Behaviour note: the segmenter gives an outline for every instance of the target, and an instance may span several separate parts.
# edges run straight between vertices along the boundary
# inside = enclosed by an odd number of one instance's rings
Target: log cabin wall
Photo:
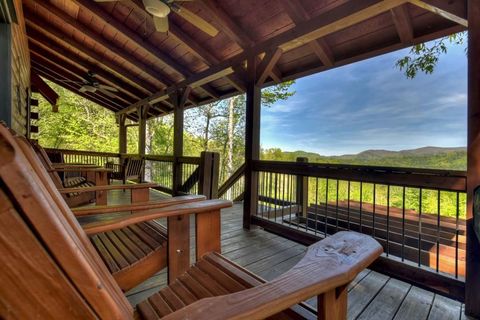
[[[2,11],[3,19],[0,23],[2,35],[0,39],[2,50],[1,74],[0,89],[1,105],[0,118],[6,122],[10,127],[19,133],[27,135],[27,124],[30,90],[30,57],[21,0],[9,0],[6,5],[2,5]]]

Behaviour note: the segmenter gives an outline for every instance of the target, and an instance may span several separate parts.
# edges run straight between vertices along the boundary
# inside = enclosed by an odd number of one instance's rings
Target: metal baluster
[[[372,222],[372,235],[374,239],[375,237],[376,227],[375,223],[376,213],[376,185],[374,182],[373,187],[373,205]]]
[[[350,181],[348,181],[347,192],[347,220],[348,230],[351,230],[350,225]]]
[[[339,213],[339,186],[340,180],[337,179],[336,192],[336,232],[338,231],[339,223],[338,215]]]
[[[439,272],[439,259],[440,253],[439,248],[440,250],[440,244],[439,240],[440,236],[440,221],[441,223],[440,216],[440,191],[438,188],[437,195],[437,223],[436,242],[436,271]]]
[[[315,208],[314,212],[315,216],[315,227],[314,234],[317,235],[318,227],[318,191],[318,183],[319,179],[320,178],[316,177],[316,181],[315,196]]]
[[[456,195],[456,219],[455,238],[455,278],[458,278],[458,252],[459,246],[458,242],[459,234],[459,193],[457,190]]]
[[[418,220],[419,218],[419,225],[418,223],[419,228],[418,233],[418,266],[421,267],[421,263],[422,239],[422,196],[423,190],[421,187],[419,190],[419,215]]]
[[[360,202],[359,207],[359,229],[362,234],[362,212],[363,194],[363,184],[361,180],[360,182],[360,194],[359,198]]]
[[[386,251],[386,255],[388,258],[389,254],[389,246],[390,224],[390,185],[387,185],[387,242],[386,246],[387,246]]]
[[[402,189],[402,241],[401,254],[401,258],[402,262],[404,261],[404,257],[405,241],[405,203],[406,189],[404,186]]]
[[[325,237],[327,236],[328,232],[328,194],[329,184],[329,180],[330,179],[326,178],[326,184],[325,201],[325,206],[324,229],[324,233]]]

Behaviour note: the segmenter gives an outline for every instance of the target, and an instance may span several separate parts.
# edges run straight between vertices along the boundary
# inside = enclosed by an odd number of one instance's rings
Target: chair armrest
[[[175,197],[154,201],[142,202],[130,204],[122,205],[99,206],[75,208],[71,210],[75,216],[84,216],[98,214],[115,213],[129,211],[135,211],[146,210],[165,207],[167,206],[179,204],[200,201],[207,199],[202,195],[190,195],[188,196],[181,196]]]
[[[54,167],[54,168],[47,171],[52,172],[52,171],[61,172],[76,172],[80,171],[85,172],[113,172],[113,169],[106,168],[100,167],[66,167],[60,168]]]
[[[108,185],[98,186],[86,187],[64,188],[59,188],[58,191],[63,194],[70,193],[77,193],[94,192],[98,191],[121,190],[130,190],[137,189],[154,188],[160,185],[153,183],[139,183],[137,184],[122,184]]]
[[[52,166],[54,169],[71,168],[83,169],[90,168],[102,168],[102,166],[91,164],[69,164],[59,163],[57,164],[52,164]]]
[[[196,213],[194,214],[208,213],[232,206],[232,202],[225,200],[206,200],[197,202],[174,205],[163,208],[137,212],[127,216],[114,217],[110,220],[89,223],[82,226],[85,232],[90,235],[112,230],[120,229],[130,225],[161,218],[191,214]]]
[[[311,297],[327,293],[346,285],[355,278],[358,273],[369,265],[380,256],[383,250],[380,244],[369,236],[354,232],[339,232],[334,235],[316,243],[310,246],[301,261],[284,274],[272,281],[258,286],[231,294],[209,298],[202,299],[162,318],[166,320],[181,319],[248,319],[262,319],[267,318]]]

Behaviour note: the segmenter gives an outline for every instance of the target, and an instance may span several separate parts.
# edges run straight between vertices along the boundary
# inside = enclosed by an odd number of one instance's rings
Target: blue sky
[[[395,66],[396,61],[408,53],[408,49],[403,50],[317,74],[297,80],[293,88],[297,93],[287,101],[280,101],[270,108],[262,108],[261,117],[261,148],[279,148],[290,151],[301,150],[315,152],[325,155],[335,155],[356,153],[369,149],[403,150],[427,146],[453,147],[466,145],[467,80],[467,61],[465,51],[465,46],[451,45],[447,54],[441,57],[436,70],[432,75],[418,74],[414,80],[408,79]]]

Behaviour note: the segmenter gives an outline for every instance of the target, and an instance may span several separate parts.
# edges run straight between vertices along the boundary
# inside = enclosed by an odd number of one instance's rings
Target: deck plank
[[[434,293],[422,289],[417,287],[412,287],[405,298],[394,319],[395,320],[410,320],[414,319],[423,320],[427,319],[429,313],[433,302],[434,297]]]
[[[461,304],[458,302],[436,294],[433,303],[430,313],[427,320],[456,320],[460,319],[461,309]]]

